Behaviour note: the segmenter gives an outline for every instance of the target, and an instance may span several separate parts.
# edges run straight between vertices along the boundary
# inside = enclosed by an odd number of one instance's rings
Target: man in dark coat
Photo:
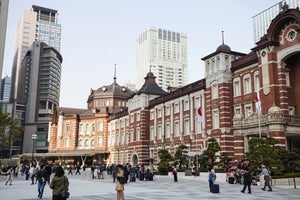
[[[247,186],[248,188],[248,193],[251,194],[251,181],[252,183],[251,178],[251,173],[248,168],[245,168],[244,173],[244,186],[242,190],[240,191],[243,193],[245,192],[246,188]]]

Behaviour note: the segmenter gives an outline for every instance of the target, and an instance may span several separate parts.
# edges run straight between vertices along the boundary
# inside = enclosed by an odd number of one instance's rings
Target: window
[[[288,106],[288,109],[289,115],[295,115],[295,106]]]
[[[170,138],[170,125],[168,121],[165,126],[166,132],[165,138],[166,136],[166,138]]]
[[[94,148],[94,139],[91,140],[91,146],[90,144],[91,148]]]
[[[257,70],[254,74],[254,85],[255,91],[259,91],[260,89],[259,73]]]
[[[288,87],[292,86],[290,84],[290,75],[288,74],[290,74],[288,70],[286,73],[286,86]]]
[[[218,98],[218,84],[216,83],[214,83],[211,88],[212,92],[212,99],[214,99]]]
[[[90,146],[89,141],[87,138],[84,143],[85,150],[86,148],[87,150]]]
[[[79,134],[82,135],[83,135],[84,131],[84,125],[81,123],[80,122],[79,129]]]
[[[154,129],[152,125],[150,128],[150,140],[152,141],[154,138]]]
[[[170,106],[166,106],[165,111],[166,111],[165,116],[169,116],[170,114]]]
[[[174,113],[178,113],[179,111],[179,104],[177,103],[175,104],[174,105]]]
[[[184,135],[189,135],[190,133],[190,129],[189,124],[190,126],[189,119],[185,119],[184,122]]]
[[[184,111],[189,110],[189,100],[185,100],[184,103]]]
[[[245,118],[251,117],[249,116],[253,113],[252,106],[251,104],[246,104],[245,107]]]
[[[68,122],[66,125],[66,132],[69,133],[70,131],[70,124]]]
[[[241,106],[235,106],[234,109],[234,114],[236,115],[237,114],[241,114]]]
[[[153,120],[154,118],[154,113],[153,109],[150,113],[150,120]]]
[[[233,82],[234,82],[234,89],[233,87],[234,91],[234,97],[240,96],[241,94],[240,82],[240,78],[235,78]]]
[[[179,135],[179,121],[175,121],[174,124],[174,137],[178,137]]]
[[[158,110],[157,108],[157,118],[161,118],[162,114],[160,107]]]
[[[244,85],[244,94],[247,94],[251,93],[251,79],[249,74],[248,74],[246,75],[245,75],[243,79]]]
[[[79,149],[82,149],[83,147],[83,140],[81,139],[79,139],[78,144]]]
[[[130,130],[130,142],[133,142],[134,140],[134,131],[132,130]]]
[[[98,131],[103,131],[103,120],[99,120],[98,123]]]
[[[140,121],[140,112],[137,112],[137,121]]]
[[[162,135],[160,134],[162,134],[161,125],[158,125],[157,130],[157,138],[158,140],[161,139]]]
[[[67,136],[65,139],[65,144],[64,145],[65,147],[69,147],[70,143],[70,140]]]
[[[213,129],[218,129],[219,127],[219,113],[218,108],[214,109],[212,111],[212,123]]]
[[[136,141],[140,141],[140,128],[137,128],[136,131]]]
[[[103,145],[103,140],[102,136],[98,136],[98,147],[102,147]]]

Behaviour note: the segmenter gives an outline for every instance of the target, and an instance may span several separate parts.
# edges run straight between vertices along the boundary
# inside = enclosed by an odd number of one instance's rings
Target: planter
[[[192,176],[192,170],[185,170],[185,176]],[[199,170],[198,172],[197,170],[195,173],[195,176],[199,176],[200,174]]]

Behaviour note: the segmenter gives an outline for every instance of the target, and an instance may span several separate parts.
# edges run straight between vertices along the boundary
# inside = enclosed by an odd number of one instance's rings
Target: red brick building
[[[119,86],[114,76],[114,83],[92,91],[88,99],[88,110],[59,108],[51,126],[49,149],[51,155],[60,155],[69,160],[80,158],[82,162],[88,159],[92,162],[143,164],[147,166],[156,166],[158,162],[158,150],[167,149],[173,155],[180,144],[186,144],[191,152],[198,152],[206,148],[208,138],[213,137],[219,142],[221,149],[220,153],[225,153],[235,159],[242,159],[248,148],[248,140],[254,137],[272,137],[278,140],[281,147],[290,150],[300,146],[300,83],[300,78],[300,61],[300,11],[295,9],[284,9],[272,22],[267,33],[248,54],[232,51],[230,47],[223,43],[212,53],[202,58],[205,64],[205,78],[177,89],[172,89],[168,92],[163,91],[155,82],[155,77],[150,71],[146,76],[144,86],[134,93],[127,88]],[[201,107],[204,115],[205,123],[200,122],[196,116],[196,107]],[[256,90],[260,93],[261,111],[256,109]]]

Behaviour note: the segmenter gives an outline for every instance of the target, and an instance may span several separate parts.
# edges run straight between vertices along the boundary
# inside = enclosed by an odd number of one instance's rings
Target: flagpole
[[[260,112],[258,112],[258,118],[259,132],[259,138],[261,138],[261,129],[260,116]]]

